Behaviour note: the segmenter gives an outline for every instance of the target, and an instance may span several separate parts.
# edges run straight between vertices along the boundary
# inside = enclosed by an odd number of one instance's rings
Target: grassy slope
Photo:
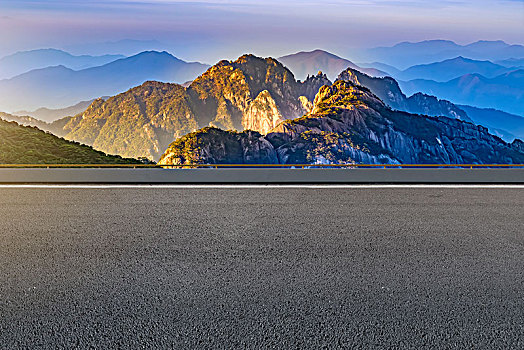
[[[111,156],[95,150],[91,147],[68,141],[45,132],[33,127],[29,127],[21,126],[14,122],[7,122],[0,119],[0,164],[115,164],[138,163],[138,161],[130,159],[124,159],[118,156]]]

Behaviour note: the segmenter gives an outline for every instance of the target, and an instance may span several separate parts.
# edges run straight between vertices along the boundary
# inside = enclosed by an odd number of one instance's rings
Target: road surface
[[[524,189],[515,188],[100,188],[0,188],[0,349],[34,348],[228,348],[455,348],[524,349]]]

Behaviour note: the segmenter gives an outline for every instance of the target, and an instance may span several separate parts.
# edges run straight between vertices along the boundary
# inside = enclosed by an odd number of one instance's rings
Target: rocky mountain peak
[[[372,77],[353,69],[349,68],[339,75],[338,80],[342,80],[349,81],[355,84],[364,86],[368,88],[387,105],[394,109],[407,112],[432,116],[443,116],[467,121],[471,121],[466,112],[447,100],[440,100],[433,96],[418,93],[408,98],[402,91],[397,81],[390,77]]]
[[[337,80],[349,81],[354,84],[364,86],[368,88],[386,104],[395,109],[407,111],[406,97],[402,92],[397,82],[393,78],[389,77],[375,78],[351,68],[348,68],[340,74]]]
[[[242,125],[245,130],[255,130],[264,134],[275,128],[278,124],[284,120],[284,118],[281,114],[275,101],[268,90],[264,90],[252,101],[243,116]]]
[[[328,86],[333,84],[328,78],[326,74],[320,72],[316,75],[308,76],[306,80],[302,82],[301,95],[305,97],[310,101],[314,101],[316,95],[319,91],[321,87],[326,85]]]
[[[340,74],[337,79],[338,80],[348,81],[353,83],[354,84],[361,85],[361,84],[358,78],[360,72],[350,68],[349,68],[340,73]]]
[[[316,114],[335,109],[350,109],[352,106],[366,104],[376,106],[385,107],[383,102],[374,95],[366,88],[350,81],[338,80],[332,85],[323,86],[319,91],[314,100],[314,108],[311,114]]]

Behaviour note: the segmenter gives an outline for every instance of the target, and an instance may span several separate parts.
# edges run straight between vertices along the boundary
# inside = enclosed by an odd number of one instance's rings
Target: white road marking
[[[333,184],[305,185],[278,185],[274,184],[266,185],[206,185],[207,184],[199,185],[142,185],[89,185],[81,184],[77,185],[73,184],[3,184],[0,188],[25,188],[44,189],[48,188],[71,189],[386,189],[417,188],[440,189],[524,189],[524,185],[506,185],[502,184],[486,185],[464,184],[466,185],[456,184],[415,184],[411,185],[407,184],[399,184],[385,185],[381,184],[373,185],[360,185],[356,184],[344,185]]]

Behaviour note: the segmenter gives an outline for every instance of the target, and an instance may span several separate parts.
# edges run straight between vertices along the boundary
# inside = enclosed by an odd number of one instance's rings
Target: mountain
[[[355,69],[373,76],[385,76],[389,74],[374,68],[362,68],[352,62],[325,51],[321,50],[317,50],[310,52],[301,52],[285,56],[278,58],[278,61],[282,63],[292,71],[297,79],[305,80],[307,76],[315,74],[320,71],[326,74],[330,80],[334,80],[338,75],[342,71],[349,67]]]
[[[92,99],[106,95],[114,95],[149,80],[154,80],[170,82],[185,82],[193,79],[209,67],[199,63],[188,63],[178,59],[167,52],[148,51],[128,58],[120,59],[102,66],[75,71],[63,66],[50,67],[31,71],[10,79],[0,80],[0,108],[7,111],[30,110],[45,106],[49,108],[61,108],[74,104],[79,101]]]
[[[313,101],[321,86],[333,84],[324,74],[311,76],[303,82],[296,80],[291,72],[279,62],[271,58],[263,59],[250,55],[246,55],[233,62],[223,61],[212,67],[186,87],[175,84],[149,82],[104,101],[98,99],[84,112],[72,118],[65,126],[66,138],[91,145],[105,152],[134,158],[145,157],[156,161],[168,145],[175,139],[204,127],[216,127],[227,130],[251,130],[266,134],[283,121],[303,116],[311,110]],[[349,68],[341,74],[339,79],[348,80],[367,87],[393,109],[432,116],[444,116],[470,121],[466,113],[448,101],[441,100],[429,95],[417,94],[408,98],[403,94],[397,82],[392,77],[375,78]]]
[[[404,90],[407,94],[419,91],[437,96],[441,98],[452,100],[454,103],[470,105],[485,108],[493,108],[519,115],[524,115],[524,70],[516,70],[511,72],[503,74],[493,78],[487,78],[479,74],[468,74],[446,82],[437,82],[430,80],[423,80],[419,79],[406,82],[400,82],[403,92]]]
[[[235,61],[222,61],[212,67],[186,87],[180,85],[157,82],[147,82],[126,92],[110,98],[106,101],[96,99],[85,112],[74,117],[65,127],[68,131],[66,138],[88,144],[105,152],[134,158],[143,157],[157,160],[169,144],[174,139],[203,127],[210,126],[237,130],[250,129],[265,133],[287,118],[294,118],[304,115],[311,108],[313,99],[321,86],[331,83],[324,74],[313,76],[303,82],[296,81],[292,73],[279,62],[271,58],[263,59],[248,54]]]
[[[0,119],[7,121],[11,121],[23,126],[36,127],[41,130],[52,133],[56,136],[60,137],[64,137],[69,131],[65,127],[71,119],[71,117],[66,117],[56,120],[52,122],[47,122],[27,115],[23,116],[14,115],[3,112],[0,112]]]
[[[501,40],[493,41],[482,40],[463,46],[471,55],[467,57],[478,58],[483,58],[487,59],[492,58],[492,60],[501,59],[514,58],[512,57],[524,58],[524,45],[516,45],[508,44]]]
[[[241,133],[210,128],[206,128],[185,136],[173,142],[160,159],[159,164],[167,165],[188,164],[255,164],[323,164],[330,163],[415,164],[438,163],[442,164],[499,163],[524,163],[524,143],[519,141],[509,144],[490,134],[483,127],[451,118],[421,116],[392,110],[367,88],[349,81],[338,80],[331,86],[323,86],[315,98],[313,110],[307,116],[282,122],[266,136],[252,132]]]
[[[374,62],[370,63],[359,63],[358,65],[361,67],[374,68],[387,73],[386,76],[396,77],[396,76],[402,72],[402,71],[397,68],[387,64],[379,62]]]
[[[490,78],[515,70],[515,68],[510,68],[495,64],[489,61],[481,61],[465,58],[460,56],[455,58],[439,62],[428,64],[413,66],[401,72],[397,72],[394,77],[400,80],[404,80],[423,79],[443,82],[451,80],[467,74],[479,74],[484,76]]]
[[[522,128],[524,128],[524,118],[498,110],[492,109],[483,109],[465,105],[456,105],[446,100],[440,100],[433,96],[418,92],[408,98],[401,90],[397,81],[390,77],[378,78],[370,77],[355,70],[348,69],[340,75],[339,79],[351,81],[355,83],[360,84],[368,88],[383,101],[389,106],[395,109],[412,113],[434,116],[445,116],[471,122],[480,125],[488,127],[490,132],[500,137],[506,141],[510,142],[517,138],[524,139],[524,134]]]
[[[524,117],[508,113],[494,109],[485,109],[464,105],[459,105],[459,107],[465,111],[475,124],[483,125],[488,128],[491,133],[496,135],[508,142],[510,142],[517,138],[524,140]]]
[[[505,67],[520,67],[520,68],[524,67],[524,58],[517,59],[515,58],[510,58],[510,59],[495,61],[494,63],[501,65]]]
[[[390,77],[377,78],[369,76],[354,69],[348,68],[339,75],[338,80],[352,81],[355,84],[364,86],[381,99],[385,104],[394,109],[407,112],[432,116],[444,116],[463,120],[467,121],[471,121],[465,112],[455,105],[448,101],[444,100],[440,100],[433,96],[417,93],[408,98],[402,91],[397,81]]]
[[[3,164],[134,164],[139,163],[138,161],[130,159],[124,159],[118,156],[111,156],[95,150],[88,146],[83,145],[60,138],[33,127],[21,126],[14,122],[0,120],[0,163]]]
[[[95,99],[87,101],[82,101],[74,105],[67,107],[59,109],[51,109],[43,107],[37,109],[33,111],[18,111],[13,113],[14,115],[21,116],[29,116],[49,123],[67,116],[73,116],[86,110],[89,106]],[[104,99],[110,98],[107,96],[101,98]]]
[[[0,79],[10,78],[27,72],[32,70],[61,65],[74,70],[79,70],[97,66],[100,66],[125,57],[122,55],[113,55],[91,56],[87,55],[75,56],[61,50],[53,49],[42,49],[27,51],[23,51],[4,57],[0,61]]]
[[[524,46],[520,45],[511,45],[501,41],[480,41],[466,45],[459,45],[451,41],[441,40],[431,40],[414,43],[408,42],[403,42],[390,47],[380,47],[367,50],[364,57],[369,61],[377,61],[403,69],[406,69],[411,66],[422,64],[426,64],[453,58],[459,56],[467,57],[472,59],[496,61],[512,58],[524,58]]]

